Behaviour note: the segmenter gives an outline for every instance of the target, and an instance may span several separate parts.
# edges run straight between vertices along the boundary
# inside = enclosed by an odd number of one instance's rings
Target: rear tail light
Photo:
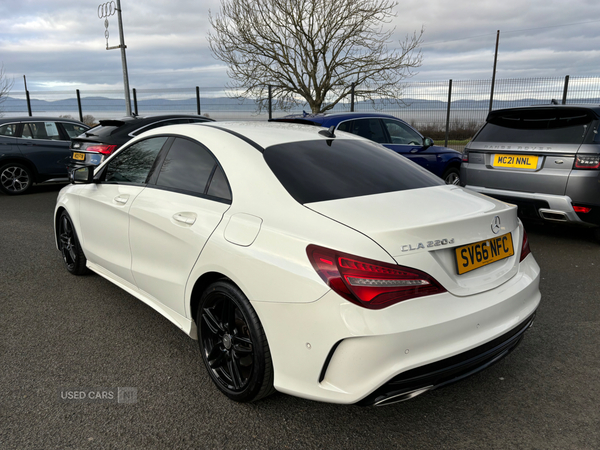
[[[359,257],[314,245],[308,245],[307,254],[314,268],[328,286],[345,299],[360,306],[370,309],[381,309],[402,301],[413,298],[441,293],[446,291],[435,279],[425,273],[418,270]]]
[[[581,206],[573,206],[574,211],[578,213],[588,213],[590,212],[592,208],[591,207]]]
[[[469,162],[469,155],[468,150],[464,149],[462,155],[462,162]]]
[[[87,145],[85,148],[86,151],[92,152],[96,152],[107,156],[111,154],[112,154],[112,152],[116,150],[117,146],[117,145],[98,144],[95,144],[91,145]]]
[[[575,169],[600,169],[600,155],[577,155],[575,162]]]
[[[529,255],[531,252],[530,248],[527,234],[524,227],[523,228],[523,239],[522,243],[521,254],[519,262],[523,261],[527,255]]]

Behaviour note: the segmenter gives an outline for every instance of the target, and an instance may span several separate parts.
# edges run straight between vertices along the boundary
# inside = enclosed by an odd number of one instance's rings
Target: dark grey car
[[[39,117],[0,118],[0,190],[9,195],[23,194],[35,183],[39,183],[51,180],[68,180],[67,167],[71,154],[69,147],[72,139],[90,128],[86,125],[77,121],[59,118]]]
[[[461,169],[461,184],[468,188],[517,205],[520,217],[598,227],[600,223],[600,136],[598,132],[600,121],[600,107],[587,105],[545,105],[492,111],[488,116],[485,124],[465,149]],[[600,236],[599,228],[595,233]]]

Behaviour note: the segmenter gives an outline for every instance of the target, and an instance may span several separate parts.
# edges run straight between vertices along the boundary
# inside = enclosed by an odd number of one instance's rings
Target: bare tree
[[[260,110],[267,105],[267,85],[273,84],[273,95],[278,107],[284,109],[307,102],[314,113],[328,111],[350,94],[352,83],[356,86],[355,95],[373,102],[385,98],[401,102],[400,80],[413,75],[411,71],[421,65],[422,57],[419,48],[424,30],[409,35],[394,48],[389,48],[395,28],[385,29],[395,15],[393,9],[398,3],[392,0],[221,0],[221,10],[214,16],[210,12],[209,19],[213,29],[207,37],[215,57],[228,64],[228,74],[232,81],[230,87],[243,90],[239,97],[257,99]]]
[[[0,65],[0,116],[2,116],[3,111],[2,104],[6,100],[15,80],[7,80],[4,71],[3,65]]]
[[[85,124],[91,127],[97,126],[99,122],[96,119],[93,115],[89,114],[83,116],[82,121]]]
[[[95,127],[98,123],[93,115],[87,114],[89,115],[84,115],[82,118],[82,123],[83,123],[91,127]],[[64,115],[59,115],[59,118],[69,119],[72,120],[77,120],[72,115],[66,114]]]

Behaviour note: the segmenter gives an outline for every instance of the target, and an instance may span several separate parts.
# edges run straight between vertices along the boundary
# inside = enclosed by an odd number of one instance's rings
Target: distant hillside
[[[196,113],[196,97],[184,99],[169,99],[159,98],[138,100],[138,110],[140,114],[148,113],[153,114],[164,112],[181,112]],[[448,104],[444,101],[404,98],[405,107],[400,107],[392,102],[384,100],[376,102],[376,109],[392,113],[404,113],[446,110]],[[251,113],[257,108],[252,100],[242,101],[226,97],[201,98],[201,113],[236,112]],[[125,114],[124,100],[98,96],[82,98],[82,106],[83,114],[91,114],[105,116]],[[66,114],[77,115],[78,108],[76,97],[53,100],[31,98],[32,111],[38,114],[45,113],[53,115]],[[480,100],[458,100],[452,102],[452,110],[488,111],[489,103],[488,99]],[[12,97],[7,97],[1,107],[4,113],[8,115],[27,114],[26,100]],[[494,101],[494,109],[545,103],[550,103],[551,99],[545,100],[530,98],[524,98],[519,100],[509,101]],[[374,109],[369,102],[357,102],[354,107],[358,111],[368,111]],[[289,112],[301,112],[309,109],[307,105],[293,108]],[[592,98],[581,102],[600,104],[600,98]],[[347,102],[335,108],[337,110],[348,110],[349,106]]]

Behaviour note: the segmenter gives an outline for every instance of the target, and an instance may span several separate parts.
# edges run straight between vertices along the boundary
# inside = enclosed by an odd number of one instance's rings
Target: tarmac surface
[[[378,408],[366,408],[319,403],[277,393],[255,404],[236,404],[218,392],[204,370],[197,343],[149,307],[97,275],[74,277],[66,271],[53,241],[53,208],[60,185],[35,187],[31,194],[17,197],[0,196],[0,449],[143,448],[267,449],[600,449],[600,247],[588,230],[548,225],[526,224],[533,254],[542,268],[542,300],[535,323],[519,347],[505,359],[482,372],[453,385],[423,395],[406,402]],[[105,401],[83,402],[71,399],[81,391],[105,397]],[[118,394],[118,388],[135,388]]]

